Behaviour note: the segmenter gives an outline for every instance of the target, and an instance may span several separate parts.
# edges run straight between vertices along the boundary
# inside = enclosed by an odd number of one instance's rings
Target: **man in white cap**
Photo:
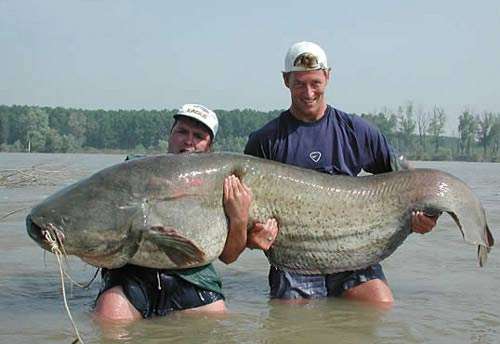
[[[320,46],[311,42],[299,42],[292,45],[286,54],[283,75],[284,84],[290,90],[291,100],[290,108],[258,130],[251,134],[245,148],[245,153],[256,156],[312,169],[326,173],[356,176],[362,169],[373,174],[398,170],[402,165],[384,136],[373,126],[358,116],[348,114],[327,104],[324,93],[330,79],[331,70],[328,64],[326,54]],[[393,296],[379,263],[365,269],[326,275],[304,275],[283,271],[274,267],[270,267],[269,280],[272,298],[291,299],[338,296],[379,303],[389,304],[393,302]],[[412,214],[412,231],[425,234],[435,226],[437,218],[429,217],[419,211]]]
[[[199,104],[184,104],[177,112],[174,116],[174,123],[172,126],[169,138],[168,153],[201,152],[207,152],[211,150],[219,125],[215,112]]]
[[[225,312],[225,307],[220,278],[212,264],[196,268],[176,270],[152,269],[128,264],[121,268],[109,270],[103,269],[102,275],[103,285],[96,301],[95,313],[102,319],[127,321],[165,315],[175,311],[214,313]],[[219,258],[226,264],[235,261],[246,246],[267,250],[277,234],[277,224],[273,218],[263,224],[257,223],[247,238],[248,212],[252,199],[252,192],[234,176],[228,176],[224,183],[224,207],[229,223],[229,230],[224,249]],[[219,126],[215,112],[199,104],[185,104],[176,112],[168,143],[168,152],[174,154],[204,152],[210,152]]]

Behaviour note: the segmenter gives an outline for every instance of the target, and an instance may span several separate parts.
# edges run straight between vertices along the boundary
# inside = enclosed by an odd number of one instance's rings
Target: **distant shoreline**
[[[138,155],[159,155],[165,153],[163,152],[156,151],[140,152],[120,150],[104,150],[100,151],[92,150],[87,151],[69,152],[25,152],[21,151],[17,152],[13,151],[5,152],[7,151],[0,151],[0,154],[10,154],[43,155],[56,154],[79,155],[77,154],[86,155],[122,155],[124,156],[137,154]],[[452,162],[475,163],[500,163],[500,161],[480,161],[458,160],[427,160],[409,159],[408,162]],[[243,154],[242,152],[232,152],[237,153]],[[213,152],[219,152],[217,150]]]

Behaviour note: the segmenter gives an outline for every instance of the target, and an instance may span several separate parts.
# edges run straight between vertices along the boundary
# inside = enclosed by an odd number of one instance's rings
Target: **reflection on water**
[[[383,323],[385,313],[362,305],[341,300],[317,300],[304,305],[289,305],[273,302],[266,302],[263,310],[258,314],[232,312],[224,316],[213,317],[201,316],[174,315],[162,318],[157,318],[130,325],[110,324],[103,325],[99,323],[101,337],[111,342],[125,341],[129,339],[138,338],[147,343],[159,341],[170,343],[182,341],[193,342],[234,343],[280,343],[320,341],[327,341],[332,338],[340,338],[344,336],[349,342],[356,343],[371,342],[376,336],[377,327]]]
[[[261,252],[247,250],[237,262],[228,266],[216,262],[216,267],[221,273],[230,313],[219,317],[175,315],[138,322],[130,325],[105,325],[94,320],[91,311],[100,283],[99,279],[88,289],[67,286],[70,309],[83,338],[89,343],[222,343],[302,343],[306,342],[375,343],[497,343],[500,329],[500,295],[496,289],[500,284],[500,259],[496,248],[492,249],[487,266],[481,270],[477,265],[476,248],[463,242],[460,232],[448,216],[444,215],[440,218],[436,231],[427,235],[412,235],[405,244],[382,264],[396,299],[393,309],[383,311],[361,304],[340,299],[315,300],[304,305],[288,305],[268,300],[267,274],[268,264]],[[75,338],[71,325],[64,310],[56,261],[54,255],[46,254],[27,236],[24,223],[27,209],[0,220],[2,259],[0,263],[0,343],[68,343]],[[0,167],[5,168],[22,168],[44,163],[63,166],[72,173],[66,173],[58,185],[35,185],[12,189],[0,188],[0,216],[16,209],[29,208],[62,186],[75,181],[95,171],[123,160],[124,156],[113,155],[13,154],[0,154]],[[500,164],[445,162],[417,163],[417,167],[437,168],[454,174],[469,184],[485,205],[492,234],[499,238],[500,218]],[[95,269],[71,257],[69,261],[71,275],[78,281],[89,281]]]

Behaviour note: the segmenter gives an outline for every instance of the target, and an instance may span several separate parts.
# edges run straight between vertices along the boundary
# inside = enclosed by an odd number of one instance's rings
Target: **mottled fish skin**
[[[488,251],[495,244],[486,222],[485,212],[477,198],[467,185],[454,176],[437,170],[419,169],[361,177],[333,176],[245,155],[229,153],[162,155],[132,160],[110,167],[58,192],[34,208],[27,220],[28,234],[43,247],[47,249],[40,233],[49,226],[62,235],[66,252],[96,266],[114,268],[130,263],[155,268],[179,269],[204,265],[216,259],[223,249],[227,234],[227,222],[224,212],[222,199],[223,181],[227,175],[236,174],[252,189],[254,200],[251,207],[249,223],[275,217],[279,224],[279,234],[273,246],[266,254],[271,264],[282,269],[308,274],[331,273],[362,268],[380,261],[392,254],[410,233],[409,221],[412,210],[422,210],[429,214],[449,213],[453,217],[466,241],[477,246],[480,265],[485,264]]]

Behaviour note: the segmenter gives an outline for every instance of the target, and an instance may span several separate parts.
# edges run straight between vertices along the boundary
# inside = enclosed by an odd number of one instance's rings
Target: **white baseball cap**
[[[212,138],[215,138],[219,125],[217,116],[215,112],[202,105],[196,104],[185,104],[175,113],[174,118],[181,116],[192,118],[200,122],[209,128],[212,134]]]
[[[284,69],[285,73],[296,71],[308,71],[324,69],[325,70],[329,70],[326,54],[320,46],[311,42],[303,41],[293,44],[288,50],[285,58]]]

